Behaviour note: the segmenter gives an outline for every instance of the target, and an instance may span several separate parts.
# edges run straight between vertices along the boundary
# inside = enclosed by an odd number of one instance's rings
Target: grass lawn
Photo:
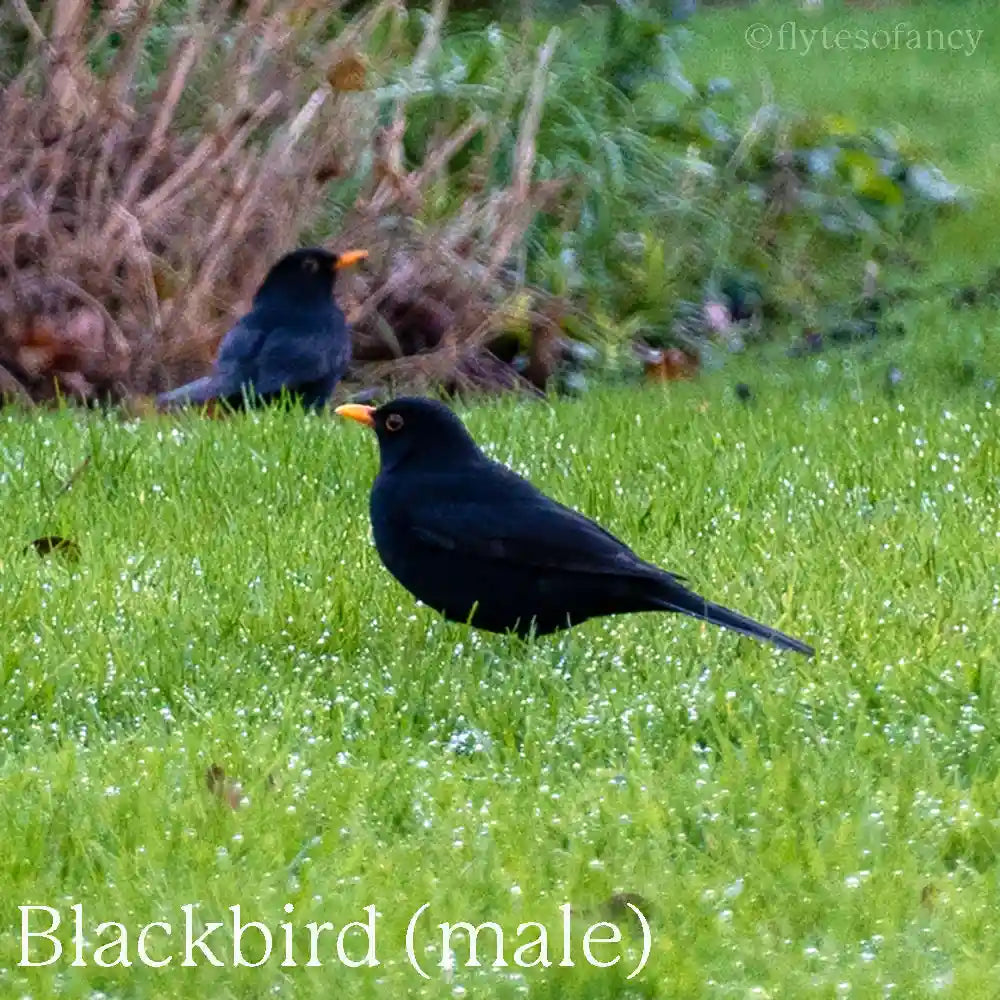
[[[493,453],[715,599],[817,645],[811,661],[676,616],[638,615],[598,621],[530,645],[448,624],[414,603],[378,563],[366,509],[378,456],[370,433],[344,420],[278,414],[219,422],[184,417],[127,423],[80,412],[0,417],[0,595],[4,692],[0,705],[0,997],[77,998],[406,996],[739,998],[996,996],[1000,786],[999,705],[1000,512],[1000,313],[951,311],[937,299],[905,308],[906,337],[870,349],[760,367],[746,356],[696,382],[533,405],[496,402],[467,412],[472,432]],[[937,123],[925,140],[991,203],[999,190],[987,110],[971,120],[915,102],[947,82],[939,64],[890,62],[885,83],[862,56],[812,64],[764,55],[777,92],[879,119]],[[259,968],[233,969],[231,925],[205,939],[224,967],[195,950],[196,967],[182,967],[186,904],[198,934],[235,904],[275,932],[276,952]],[[938,275],[978,275],[995,261],[997,223],[983,211],[945,226]],[[20,905],[56,909],[63,957],[46,967],[21,968]],[[454,967],[442,969],[442,922],[495,922],[505,931],[504,967],[493,968],[492,934],[479,935],[481,968],[465,968],[469,948],[456,935]],[[345,968],[337,959],[337,931],[375,906],[375,968]],[[547,926],[550,968],[516,966],[515,949],[539,937],[528,921]],[[743,42],[713,47],[719,75],[757,72]],[[58,533],[79,543],[79,560],[22,551],[32,537]],[[587,926],[607,918],[622,928],[623,944],[593,944],[599,969],[582,954]],[[691,22],[704,47],[754,18],[740,13]],[[93,952],[121,935],[106,920],[125,926],[129,967],[100,968]],[[987,3],[948,6],[958,26],[986,24]],[[73,968],[72,903],[83,904],[83,964]],[[622,893],[649,919],[649,961],[632,981],[645,942]],[[407,959],[407,922],[424,903],[412,944],[427,981]],[[335,924],[318,939],[319,966],[309,967],[311,921]],[[363,959],[366,941],[357,930],[344,937],[347,958]],[[28,942],[31,961],[50,959],[53,945],[39,936]],[[92,464],[64,494],[60,483],[92,451]],[[563,965],[565,904],[571,904],[570,965]],[[292,924],[295,966],[283,966],[286,921]],[[164,920],[145,940],[150,967],[137,952],[140,928]],[[742,378],[756,390],[748,407],[731,390]],[[260,935],[247,931],[244,957],[260,958]],[[884,383],[888,364],[904,373],[892,395]],[[50,917],[35,910],[28,929],[45,930]]]
[[[915,3],[829,1],[815,10],[784,0],[761,0],[753,5],[720,15],[705,13],[688,22],[693,34],[684,52],[684,67],[695,81],[725,75],[763,100],[767,95],[783,104],[822,114],[840,115],[861,126],[891,128],[899,137],[924,153],[951,178],[972,188],[978,196],[978,212],[946,222],[936,232],[929,264],[933,276],[945,279],[975,274],[995,262],[1000,223],[1000,174],[990,166],[1000,159],[1000,131],[993,125],[1000,87],[996,66],[1000,60],[1000,37],[993,0],[921,0]],[[918,48],[906,48],[913,31]]]
[[[653,943],[647,970],[626,988],[647,996],[879,996],[984,995],[1000,950],[995,934],[1000,750],[995,742],[1000,458],[997,403],[981,385],[915,376],[889,399],[878,376],[882,363],[834,355],[777,372],[750,408],[735,400],[727,379],[547,406],[489,405],[469,414],[476,437],[543,487],[593,515],[711,596],[816,643],[812,662],[673,616],[641,615],[593,623],[530,647],[444,623],[412,602],[382,570],[368,537],[367,492],[377,464],[373,438],[349,422],[275,415],[265,420],[120,423],[68,413],[3,423],[4,533],[0,598],[4,626],[2,923],[18,929],[18,904],[85,905],[89,965],[18,969],[18,935],[4,936],[3,995],[64,996],[328,996],[333,981],[353,995],[446,994],[458,985],[477,995],[622,995],[624,972],[580,965],[581,934],[616,892],[638,892],[649,912]],[[348,923],[375,904],[379,968],[337,970],[333,938],[319,968],[177,968],[144,968],[136,959],[135,931],[152,920],[172,921],[179,942],[185,902],[208,922],[240,902],[246,920]],[[561,961],[560,904],[580,912],[575,968],[458,970],[424,985],[405,960],[405,923],[425,901],[417,955],[433,964],[434,923],[496,920],[514,940],[521,921],[550,924]],[[114,919],[130,927],[132,969],[94,967],[95,924]],[[79,542],[80,562],[20,553],[26,539],[53,531]],[[213,764],[240,782],[249,803],[235,811],[205,784]],[[969,314],[965,332],[991,334],[981,364],[997,370],[996,315]],[[97,458],[68,494],[52,500],[54,488],[92,446]],[[944,336],[949,318],[927,314],[922,336]],[[157,960],[172,952],[154,930],[148,952]],[[33,961],[52,954],[35,938]],[[640,941],[629,938],[630,972]]]

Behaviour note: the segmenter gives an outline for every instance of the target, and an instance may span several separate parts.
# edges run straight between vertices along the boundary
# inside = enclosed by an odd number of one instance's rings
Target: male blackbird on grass
[[[266,405],[282,397],[283,393],[300,398],[305,408],[321,409],[344,374],[351,359],[350,336],[344,316],[333,297],[337,270],[367,257],[366,251],[352,251],[338,255],[316,247],[294,250],[273,265],[254,296],[251,308],[227,333],[221,343],[212,373],[157,397],[157,408],[166,409],[187,405],[199,406],[223,402],[236,409]]]
[[[338,407],[336,413],[374,428],[379,443],[381,466],[371,491],[370,512],[376,548],[385,566],[410,593],[447,618],[493,632],[544,635],[599,616],[642,611],[676,611],[809,656],[815,651],[805,643],[705,599],[684,586],[681,578],[640,559],[632,550],[593,521],[547,497],[526,480],[483,454],[460,420],[447,406],[429,399],[402,397],[375,408],[354,403]]]

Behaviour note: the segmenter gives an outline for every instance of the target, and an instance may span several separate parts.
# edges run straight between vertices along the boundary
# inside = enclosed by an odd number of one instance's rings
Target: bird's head
[[[346,404],[337,408],[336,413],[370,427],[375,431],[379,445],[382,470],[387,471],[405,462],[427,469],[441,469],[460,463],[480,460],[484,457],[463,423],[453,411],[442,403],[432,399],[415,397],[401,397],[376,408],[358,404]]]
[[[338,270],[356,263],[368,256],[367,250],[352,250],[338,254],[319,247],[296,249],[280,258],[269,270],[256,295],[257,301],[275,298],[290,300],[291,304],[313,301],[318,298],[328,299],[332,296]]]

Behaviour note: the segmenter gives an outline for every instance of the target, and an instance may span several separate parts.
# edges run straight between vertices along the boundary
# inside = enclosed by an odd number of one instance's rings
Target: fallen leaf
[[[637,893],[627,892],[619,892],[613,894],[605,903],[603,909],[611,917],[620,917],[628,915],[634,917],[634,912],[630,909],[630,905],[641,911],[644,917],[648,919],[652,911],[652,906],[646,899]]]
[[[46,535],[32,540],[26,548],[24,552],[33,547],[39,556],[45,556],[57,552],[64,555],[73,560],[79,559],[81,553],[79,545],[73,540],[57,535]]]
[[[239,809],[243,799],[243,792],[241,784],[227,777],[223,768],[216,764],[212,764],[206,771],[205,779],[209,792],[218,798],[235,811]]]

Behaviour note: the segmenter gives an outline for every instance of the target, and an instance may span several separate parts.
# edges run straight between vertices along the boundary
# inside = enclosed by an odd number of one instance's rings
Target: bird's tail
[[[220,388],[216,377],[209,375],[195,380],[173,390],[159,394],[156,398],[156,404],[159,409],[171,409],[175,407],[204,405],[218,397]]]
[[[669,595],[665,595],[664,602],[669,609],[734,631],[750,637],[770,642],[782,649],[790,650],[812,657],[815,651],[813,647],[772,627],[763,624],[735,611],[709,601],[692,591],[682,590],[674,585]]]

